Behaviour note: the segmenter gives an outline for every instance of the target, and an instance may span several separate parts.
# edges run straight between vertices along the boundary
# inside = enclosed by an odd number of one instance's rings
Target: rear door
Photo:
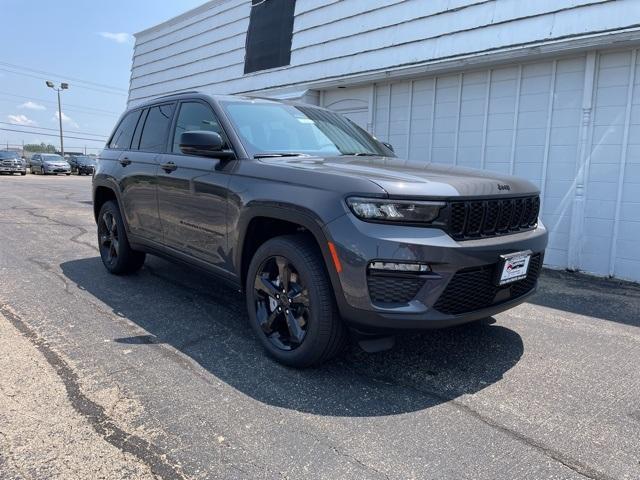
[[[181,101],[174,123],[168,153],[162,155],[158,172],[158,201],[160,218],[162,223],[165,243],[171,247],[217,266],[223,266],[227,232],[226,214],[228,186],[233,162],[212,158],[182,154],[179,147],[180,135],[185,132],[196,130],[206,130],[218,132],[228,145],[228,140],[212,108],[205,102],[197,100]]]
[[[128,124],[130,145],[119,154],[117,169],[119,169],[120,189],[125,211],[124,213],[132,234],[160,243],[162,242],[162,228],[159,218],[157,204],[157,169],[160,154],[165,150],[167,136],[175,104],[170,103],[154,106],[138,111],[138,116]]]

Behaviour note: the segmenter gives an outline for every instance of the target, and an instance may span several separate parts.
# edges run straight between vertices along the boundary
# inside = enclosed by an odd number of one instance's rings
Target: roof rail
[[[150,100],[153,100],[160,99],[174,96],[184,94],[191,94],[202,93],[196,90],[190,90],[188,91],[180,91],[156,97]]]

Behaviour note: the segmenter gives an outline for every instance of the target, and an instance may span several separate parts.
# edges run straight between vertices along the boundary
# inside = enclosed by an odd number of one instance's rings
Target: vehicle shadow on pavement
[[[581,315],[589,316],[632,326],[640,326],[640,285],[622,280],[606,278],[600,278],[580,273],[545,269],[543,273],[538,291],[533,297],[527,300],[531,303]]]
[[[500,380],[519,360],[523,353],[522,339],[516,332],[488,321],[461,327],[402,335],[392,351],[368,355],[353,345],[342,356],[315,369],[297,370],[283,367],[266,356],[248,324],[244,299],[240,293],[219,284],[213,277],[149,256],[144,268],[136,274],[122,278],[106,273],[99,256],[61,263],[62,273],[80,288],[96,298],[120,317],[124,317],[141,327],[146,333],[116,338],[104,345],[118,355],[118,345],[141,352],[169,345],[189,357],[207,371],[212,382],[223,381],[249,397],[269,405],[320,415],[359,417],[393,415],[425,409],[453,400],[462,395],[475,393]],[[108,311],[103,321],[115,321]]]

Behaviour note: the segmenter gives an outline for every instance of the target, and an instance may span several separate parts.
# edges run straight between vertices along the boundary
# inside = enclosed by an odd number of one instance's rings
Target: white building
[[[513,173],[532,180],[542,189],[543,220],[551,232],[546,265],[640,281],[640,58],[640,0],[296,0],[215,0],[136,35],[129,98],[131,104],[163,94],[195,89],[213,93],[247,93],[299,99],[340,111],[383,140],[393,144],[397,153],[415,162],[439,162]]]

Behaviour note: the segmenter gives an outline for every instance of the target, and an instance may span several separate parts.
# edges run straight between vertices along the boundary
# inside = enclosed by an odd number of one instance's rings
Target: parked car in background
[[[9,174],[18,173],[22,175],[26,175],[26,162],[18,153],[14,151],[4,150],[0,150],[0,174],[9,173]]]
[[[45,154],[37,153],[32,156],[30,162],[30,169],[32,174],[40,174],[44,175],[53,174],[58,174],[63,173],[67,175],[71,175],[71,167],[68,162],[63,159],[64,158],[57,154]]]
[[[95,169],[96,159],[89,156],[83,155],[71,155],[67,158],[67,162],[71,165],[72,172],[76,172],[79,175],[87,174],[92,175]]]
[[[185,93],[153,99],[126,112],[101,154],[93,181],[94,210],[101,258],[107,270],[114,274],[130,273],[142,267],[146,253],[158,254],[204,269],[245,292],[250,324],[265,349],[281,363],[298,367],[318,364],[341,351],[348,328],[366,351],[390,348],[397,330],[439,328],[483,319],[518,305],[535,292],[547,242],[547,230],[539,220],[539,189],[527,180],[497,173],[436,164],[412,165],[348,119],[332,111],[309,105],[252,98]]]

